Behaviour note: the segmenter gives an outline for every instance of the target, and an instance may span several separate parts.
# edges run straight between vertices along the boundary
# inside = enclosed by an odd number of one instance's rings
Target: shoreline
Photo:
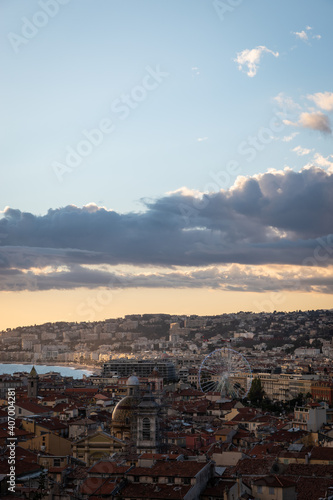
[[[22,361],[15,361],[17,362],[9,361],[1,361],[0,359],[0,365],[13,365],[15,364],[20,365],[43,366],[55,366],[73,368],[77,370],[83,370],[94,371],[101,370],[102,366],[87,365],[70,362],[71,363],[61,362],[41,362],[37,363]]]

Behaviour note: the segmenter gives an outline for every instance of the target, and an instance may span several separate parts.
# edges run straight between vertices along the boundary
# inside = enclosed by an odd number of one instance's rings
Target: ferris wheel
[[[222,399],[242,399],[246,397],[251,386],[252,380],[252,373],[250,365],[244,356],[239,352],[229,348],[224,347],[215,350],[205,357],[200,367],[198,376],[200,389],[204,392],[219,392]]]

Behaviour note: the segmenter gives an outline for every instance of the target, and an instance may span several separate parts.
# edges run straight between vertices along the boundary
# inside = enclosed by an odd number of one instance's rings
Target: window
[[[143,417],[143,422],[142,426],[143,432],[143,440],[150,440],[151,438],[151,427],[149,418],[145,417],[144,419]]]
[[[184,484],[189,485],[190,483],[190,478],[184,478]]]
[[[153,477],[153,482],[156,483],[158,482],[158,477]]]
[[[257,491],[258,493],[262,493],[262,486],[257,486]]]
[[[139,482],[139,477],[137,476],[134,477],[134,482]]]
[[[56,467],[60,467],[61,463],[61,462],[60,458],[55,458],[53,462],[53,466]]]
[[[274,487],[269,487],[269,494],[272,495],[273,495],[275,491]]]
[[[172,483],[173,485],[174,481],[174,477],[169,477],[168,479],[168,483]]]

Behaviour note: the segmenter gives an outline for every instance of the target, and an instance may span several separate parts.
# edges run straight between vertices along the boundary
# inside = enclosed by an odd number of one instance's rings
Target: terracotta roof
[[[267,456],[271,456],[275,457],[279,455],[279,453],[283,450],[283,446],[279,444],[277,445],[273,443],[265,443],[267,444],[256,445],[247,453],[252,457],[260,458],[264,458]]]
[[[84,481],[80,489],[80,493],[84,495],[110,495],[115,488],[117,483],[108,478],[107,479],[103,478],[91,477],[87,477]]]
[[[296,486],[297,496],[297,500],[317,500],[321,498],[327,498],[326,493],[329,487],[333,486],[333,482],[331,478],[318,478],[314,477],[310,478],[306,478],[300,477],[297,481]]]
[[[282,476],[272,475],[270,475],[254,480],[254,484],[257,485],[262,485],[270,487],[281,488],[287,488],[292,487],[296,485],[295,481],[294,481],[289,478]]]
[[[208,463],[202,463],[191,461],[186,460],[181,462],[180,461],[174,462],[158,461],[151,467],[135,467],[129,472],[129,476],[152,476],[179,477],[186,478],[195,477]]]
[[[126,498],[141,499],[163,499],[178,500],[182,498],[187,494],[191,487],[192,486],[177,485],[155,484],[143,484],[138,483],[134,484],[129,484],[122,489],[121,492],[122,497]]]
[[[329,477],[333,477],[333,465],[311,464],[289,464],[284,470],[284,476],[290,476],[313,477],[322,478]]]
[[[175,460],[181,455],[179,454],[172,454],[168,453],[164,454],[150,453],[142,453],[139,458],[141,459],[156,460],[161,460],[165,459],[170,460]]]
[[[236,416],[231,419],[231,422],[248,422],[252,421],[257,418],[257,415],[252,408],[241,408],[240,407],[239,412]],[[243,411],[243,410],[247,410],[248,411]]]
[[[331,447],[314,447],[311,452],[310,462],[311,464],[311,460],[321,460],[333,462],[333,448]]]
[[[13,432],[15,437],[21,437],[25,436],[33,435],[33,433],[17,428],[14,428]],[[2,428],[0,423],[0,439],[3,438],[8,438],[8,428]]]
[[[87,477],[88,471],[88,467],[82,466],[78,466],[74,468],[73,468],[69,474],[68,477],[70,479],[83,479]]]
[[[94,395],[98,393],[98,389],[97,387],[93,388],[89,387],[82,387],[78,388],[67,388],[65,391],[66,394],[80,394],[85,395],[89,394],[90,395]]]
[[[42,406],[32,402],[25,400],[20,400],[16,402],[16,406],[34,414],[51,413],[52,409],[48,407]]]
[[[53,417],[54,418],[39,418],[35,419],[35,423],[39,426],[49,430],[62,430],[67,429],[67,425],[63,423],[57,418]]]
[[[275,461],[275,457],[266,457],[262,459],[260,458],[246,458],[238,462],[237,466],[235,467],[235,471],[243,475],[254,476],[260,476],[269,475],[271,471],[273,465]]]
[[[106,460],[101,460],[93,465],[88,471],[89,474],[105,474],[120,475],[124,474],[128,471],[130,467],[126,465],[119,465],[115,462],[110,461]]]
[[[41,471],[42,467],[35,463],[33,463],[29,461],[22,460],[18,460],[16,459],[15,467],[16,477],[19,478],[19,476],[34,472]],[[8,457],[4,458],[0,458],[0,474],[9,474],[10,465],[8,463]]]
[[[297,441],[301,439],[305,436],[309,434],[310,433],[304,430],[292,431],[284,430],[280,430],[266,437],[266,439],[270,441],[282,443],[284,442],[291,443]]]
[[[213,486],[207,487],[201,494],[201,496],[205,496],[214,497],[220,499],[222,495],[221,495],[225,490],[227,488],[229,489],[236,484],[235,481],[230,481],[220,480]]]

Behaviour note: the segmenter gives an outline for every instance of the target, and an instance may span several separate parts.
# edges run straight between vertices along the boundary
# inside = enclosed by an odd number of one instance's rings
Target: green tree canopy
[[[260,406],[263,400],[265,393],[262,386],[261,381],[259,378],[254,378],[252,382],[250,390],[247,397],[251,404],[255,406]]]

